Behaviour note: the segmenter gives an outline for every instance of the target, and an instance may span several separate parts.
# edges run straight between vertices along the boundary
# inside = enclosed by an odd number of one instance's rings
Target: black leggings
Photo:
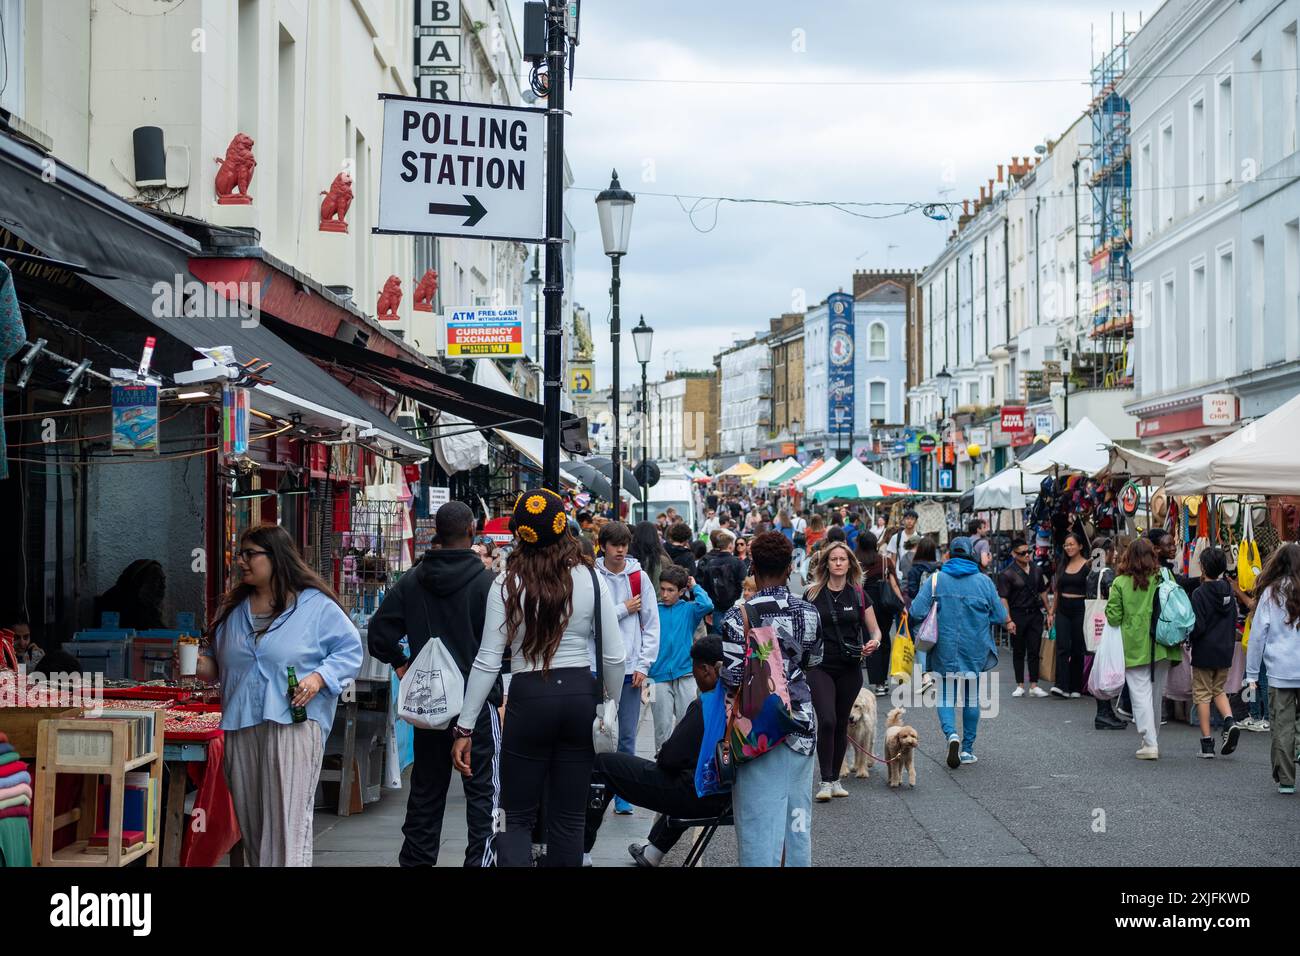
[[[544,794],[547,820],[547,867],[580,866],[582,861],[585,814],[595,755],[591,738],[596,701],[592,671],[582,667],[553,669],[546,677],[536,671],[513,676],[507,703],[501,761],[501,807],[505,813],[505,829],[497,837],[498,867],[531,867],[532,834]]]
[[[847,734],[851,709],[863,685],[862,670],[855,662],[845,664],[813,667],[806,671],[818,725],[817,750],[822,782],[830,783],[839,779],[848,746]]]
[[[1085,649],[1084,638],[1084,621],[1086,602],[1083,598],[1062,597],[1056,610],[1055,618],[1057,659],[1054,685],[1065,692],[1082,692]]]
[[[881,633],[881,644],[875,652],[866,658],[867,677],[873,685],[883,685],[888,683],[891,648],[891,639],[890,632],[894,619],[893,610],[885,610],[878,603],[873,608]],[[887,582],[882,581],[879,586],[883,589],[889,587]],[[864,641],[869,640],[871,635],[863,633]]]
[[[1011,617],[1017,631],[1011,635],[1014,674],[1017,685],[1023,683],[1027,662],[1029,681],[1036,684],[1039,678],[1040,655],[1044,620],[1041,610],[1027,611],[1011,611]]]

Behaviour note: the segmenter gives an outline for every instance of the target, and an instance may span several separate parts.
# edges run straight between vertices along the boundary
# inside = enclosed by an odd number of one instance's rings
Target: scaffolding
[[[1090,337],[1094,344],[1091,374],[1093,387],[1124,387],[1132,384],[1130,351],[1133,329],[1131,252],[1132,236],[1132,188],[1129,103],[1116,89],[1127,67],[1128,44],[1132,34],[1121,19],[1118,40],[1112,15],[1110,49],[1093,65],[1091,77],[1092,100],[1088,108],[1092,131],[1090,188],[1093,200],[1093,243],[1091,259],[1092,300]]]

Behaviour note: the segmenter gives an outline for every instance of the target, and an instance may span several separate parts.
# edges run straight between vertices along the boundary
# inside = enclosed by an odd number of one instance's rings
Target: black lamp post
[[[944,427],[947,417],[947,406],[950,394],[952,376],[945,365],[939,374],[935,376],[940,388],[941,402],[941,418],[939,423],[940,439],[939,447],[942,449],[946,443],[946,437],[944,431]],[[942,450],[941,452],[940,468],[944,467]]]
[[[614,437],[612,457],[611,486],[616,520],[621,518],[621,431],[620,354],[620,260],[627,253],[635,197],[620,186],[616,170],[612,174],[611,185],[596,197],[604,252],[612,259],[611,312],[612,371],[611,391],[614,420]]]
[[[652,353],[653,329],[647,325],[642,314],[639,324],[632,331],[636,355],[642,371],[641,404],[641,462],[646,463],[648,456],[648,396],[647,369]],[[646,473],[641,476],[639,481],[642,493],[642,521],[648,521],[648,467]]]

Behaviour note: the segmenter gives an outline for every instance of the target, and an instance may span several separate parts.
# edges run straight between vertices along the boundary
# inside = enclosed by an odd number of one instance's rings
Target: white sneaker
[[[1082,696],[1080,692],[1071,692],[1068,696],[1072,699],[1078,699]]]
[[[1135,756],[1139,759],[1154,760],[1158,759],[1159,753],[1157,747],[1144,746],[1136,752]]]
[[[833,785],[829,782],[822,782],[815,797],[816,802],[828,802],[832,799],[833,793]]]
[[[1038,698],[1043,698],[1051,696],[1039,686],[1034,686],[1028,691],[1028,696]]]
[[[1067,699],[1069,695],[1058,687],[1054,685],[1051,689],[1050,694],[1059,697],[1063,699]]]
[[[832,797],[849,797],[849,792],[838,779],[831,786],[831,793]]]
[[[1017,686],[1011,695],[1013,698],[1017,698],[1025,696],[1025,689],[1021,686]]]

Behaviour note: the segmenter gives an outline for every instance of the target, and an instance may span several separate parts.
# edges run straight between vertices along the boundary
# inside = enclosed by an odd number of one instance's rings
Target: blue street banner
[[[855,407],[854,385],[855,355],[853,297],[846,293],[833,293],[827,299],[829,319],[828,336],[828,430],[831,435],[853,435]]]

